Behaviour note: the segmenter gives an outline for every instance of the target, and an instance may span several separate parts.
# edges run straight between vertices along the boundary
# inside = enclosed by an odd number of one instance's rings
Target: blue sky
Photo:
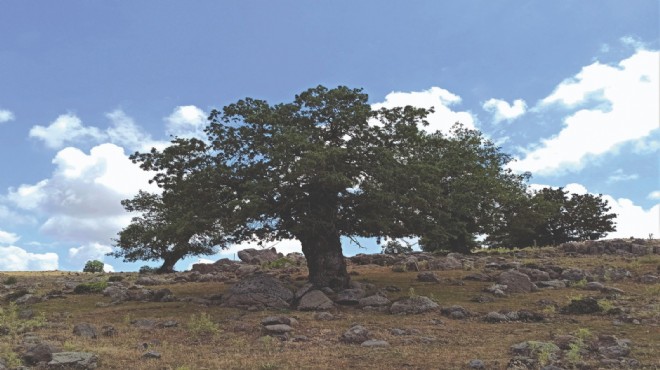
[[[169,135],[199,136],[207,112],[248,96],[275,102],[290,101],[296,93],[317,85],[363,87],[374,106],[416,105],[436,108],[431,127],[445,131],[455,120],[479,129],[517,159],[512,169],[533,172],[532,185],[565,186],[571,191],[603,194],[619,217],[618,230],[611,237],[660,235],[660,128],[659,85],[660,11],[658,1],[412,1],[113,1],[77,1],[0,1],[0,270],[80,270],[87,259],[101,259],[116,270],[132,270],[144,263],[128,264],[105,256],[115,235],[130,219],[118,203],[141,189],[150,190],[148,177],[128,161],[127,154],[166,143]],[[284,251],[297,250],[296,241],[283,241],[275,246]],[[365,251],[346,244],[347,255]],[[195,259],[187,259],[176,267],[186,269]],[[379,251],[371,242],[366,252]],[[222,254],[232,255],[240,245]]]

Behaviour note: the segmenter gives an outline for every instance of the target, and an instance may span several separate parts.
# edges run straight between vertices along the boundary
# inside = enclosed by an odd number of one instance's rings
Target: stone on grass
[[[374,295],[360,299],[358,303],[360,307],[381,307],[390,305],[392,302],[388,299],[385,297],[381,295]]]
[[[245,308],[249,307],[266,308],[289,308],[294,296],[293,292],[288,288],[279,280],[267,274],[255,274],[244,279],[233,285],[229,290],[229,292],[222,297],[222,302],[223,306]]]
[[[367,340],[361,343],[361,347],[376,348],[383,348],[390,347],[390,345],[387,341],[381,340],[375,340],[371,339],[373,340]]]
[[[84,370],[97,368],[98,357],[95,354],[86,352],[60,352],[52,354],[52,360],[48,364],[48,369],[79,369]]]
[[[440,282],[440,279],[434,272],[430,271],[424,271],[417,274],[417,280],[418,280],[422,282]]]
[[[494,312],[490,312],[484,317],[484,321],[491,323],[496,323],[505,322],[509,321],[509,318],[505,315],[501,313],[493,311]]]
[[[49,345],[45,343],[40,343],[29,347],[27,351],[23,354],[22,359],[25,364],[30,366],[38,364],[40,362],[48,362],[52,360],[53,348]]]
[[[355,325],[342,334],[339,338],[341,342],[349,344],[361,344],[369,339],[369,331],[364,327],[360,325]]]
[[[95,328],[95,327],[88,323],[81,323],[76,325],[75,325],[73,329],[73,334],[77,336],[80,336],[84,338],[95,339],[97,338],[97,332]]]
[[[468,364],[468,367],[472,369],[485,369],[485,365],[483,361],[478,359],[472,359],[474,360],[470,360]]]
[[[405,298],[396,302],[394,302],[390,308],[390,313],[395,314],[417,314],[426,312],[437,309],[440,306],[427,297],[421,296],[415,296],[413,297]]]
[[[268,325],[264,326],[264,329],[267,333],[272,334],[280,335],[288,333],[294,330],[291,326],[284,324],[275,324],[273,325]]]
[[[334,320],[335,318],[335,316],[330,313],[326,311],[322,311],[315,314],[314,317],[316,320],[323,321],[327,321]]]
[[[502,272],[498,278],[498,283],[502,285],[506,285],[505,293],[526,293],[538,290],[537,289],[537,286],[530,280],[529,276],[520,272],[513,270]]]
[[[359,300],[365,297],[365,291],[361,289],[346,289],[340,292],[339,292],[337,296],[336,303],[343,305],[359,305]]]
[[[155,351],[148,351],[142,355],[142,358],[149,359],[159,359],[161,358],[161,354],[159,352]]]
[[[586,297],[579,299],[573,299],[562,311],[563,313],[570,314],[588,314],[600,312],[603,310],[599,305],[597,299],[593,297]]]
[[[312,290],[303,296],[300,300],[298,305],[298,309],[302,311],[328,310],[334,307],[334,304],[331,299],[326,296],[322,291],[318,290]]]

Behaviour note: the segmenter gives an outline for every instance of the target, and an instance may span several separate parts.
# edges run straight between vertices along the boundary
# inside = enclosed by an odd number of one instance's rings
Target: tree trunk
[[[171,256],[168,256],[164,257],[164,261],[163,264],[157,271],[158,274],[170,273],[174,273],[174,266],[178,261],[181,257],[169,255]]]
[[[336,291],[340,291],[347,288],[350,282],[350,278],[347,272],[346,265],[343,254],[339,235],[334,233],[316,233],[313,235],[304,235],[299,237],[302,246],[302,250],[306,258],[309,272],[309,281],[317,288],[329,287]]]

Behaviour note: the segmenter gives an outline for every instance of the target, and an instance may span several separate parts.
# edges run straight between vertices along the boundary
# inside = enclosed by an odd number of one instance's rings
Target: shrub
[[[108,286],[106,281],[102,281],[96,282],[85,283],[77,285],[74,289],[74,294],[82,294],[101,293]]]
[[[118,282],[123,281],[124,277],[119,275],[113,275],[108,278],[108,282]]]
[[[13,285],[17,283],[18,281],[16,277],[12,276],[11,276],[7,278],[3,281],[4,286],[5,285]]]
[[[193,336],[197,337],[204,335],[211,335],[216,334],[219,330],[218,325],[212,321],[211,317],[206,313],[202,313],[198,315],[193,314],[190,319],[188,323],[188,328]]]
[[[283,257],[265,264],[264,265],[265,268],[278,269],[283,268],[289,266],[294,266],[295,264],[293,261],[285,257]]]
[[[409,245],[404,245],[397,241],[389,241],[383,246],[382,247],[382,253],[394,255],[408,253],[412,252],[412,247]]]
[[[87,261],[83,269],[83,272],[98,273],[103,271],[104,266],[103,262],[96,260],[89,260],[91,261]]]

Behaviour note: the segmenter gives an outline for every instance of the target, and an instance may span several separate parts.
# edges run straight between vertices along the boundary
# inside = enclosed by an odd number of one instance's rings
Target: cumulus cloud
[[[6,231],[0,230],[0,244],[12,244],[19,240],[20,238],[17,234],[11,233]]]
[[[176,137],[205,139],[206,136],[203,130],[206,126],[207,122],[207,114],[199,108],[193,105],[186,106],[177,106],[169,116],[165,118],[167,134]]]
[[[219,254],[224,258],[233,256],[236,253],[241,250],[250,248],[259,249],[265,249],[273,247],[278,251],[276,252],[286,254],[294,252],[302,253],[302,249],[301,245],[299,241],[294,239],[283,239],[285,240],[263,243],[263,246],[259,246],[257,242],[248,242],[232,245],[229,249],[221,250]]]
[[[639,178],[639,174],[627,174],[622,170],[624,169],[618,169],[608,177],[607,182],[610,183],[620,182],[627,181],[635,180]]]
[[[107,253],[112,252],[112,247],[98,243],[94,242],[75,248],[70,248],[68,252],[69,258],[71,260],[82,262],[85,262],[91,260],[100,260],[102,261]]]
[[[493,114],[493,123],[497,124],[503,121],[511,121],[521,116],[526,112],[527,108],[525,101],[521,99],[517,99],[511,104],[503,100],[495,99],[494,98],[487,101],[483,104],[483,109]]]
[[[69,241],[81,243],[107,243],[119,230],[127,225],[130,220],[130,215],[126,213],[120,203],[122,199],[130,198],[141,189],[149,191],[158,191],[156,186],[147,182],[153,175],[144,171],[130,161],[121,147],[107,143],[92,148],[88,154],[76,148],[69,147],[59,151],[53,160],[55,168],[51,178],[45,179],[35,184],[23,184],[16,189],[10,188],[7,199],[17,207],[44,215],[46,219],[39,230],[45,234]]]
[[[435,112],[427,117],[430,126],[422,128],[428,132],[441,131],[447,133],[455,122],[461,122],[466,128],[473,129],[475,122],[474,118],[470,112],[462,111],[453,111],[450,107],[457,105],[461,102],[461,98],[447,90],[437,87],[433,87],[427,90],[415,92],[392,92],[387,95],[384,102],[372,104],[372,109],[403,107],[408,105],[421,108],[434,108]]]
[[[103,133],[97,127],[87,127],[83,125],[81,120],[76,116],[72,114],[59,115],[60,116],[48,126],[42,126],[38,125],[31,128],[29,136],[43,141],[46,146],[52,149],[57,149],[62,147],[65,143],[72,142],[78,142],[88,140],[95,142],[101,141],[104,137]]]
[[[0,109],[0,123],[8,122],[13,120],[15,119],[15,115],[10,111],[8,110]]]
[[[57,270],[59,257],[54,253],[45,253],[41,254],[28,252],[21,248],[14,246],[10,246],[6,247],[0,247],[0,270],[9,271],[29,271],[52,270]]]
[[[115,268],[112,265],[105,263],[103,269],[103,271],[107,273],[111,272],[115,272]]]
[[[654,191],[649,194],[648,194],[647,198],[649,199],[656,200],[660,200],[660,190],[656,191]]]
[[[43,141],[48,148],[55,149],[60,149],[67,145],[73,145],[83,143],[99,144],[104,142],[111,143],[133,150],[149,150],[152,146],[161,147],[167,143],[156,141],[121,110],[116,110],[105,115],[110,122],[110,126],[104,130],[97,127],[84,125],[80,118],[71,113],[60,116],[48,126],[35,125],[29,132],[30,137]]]
[[[556,174],[565,171],[577,171],[583,169],[588,159],[595,157],[616,149],[620,144],[642,140],[658,128],[660,121],[660,92],[658,88],[660,81],[658,68],[660,52],[638,49],[632,56],[621,61],[616,65],[608,65],[597,62],[585,67],[575,76],[560,83],[551,94],[539,102],[534,109],[541,112],[557,108],[570,112],[563,119],[563,128],[557,135],[544,139],[538,144],[525,151],[522,159],[510,165],[512,169],[519,171],[529,171],[543,175]]]

